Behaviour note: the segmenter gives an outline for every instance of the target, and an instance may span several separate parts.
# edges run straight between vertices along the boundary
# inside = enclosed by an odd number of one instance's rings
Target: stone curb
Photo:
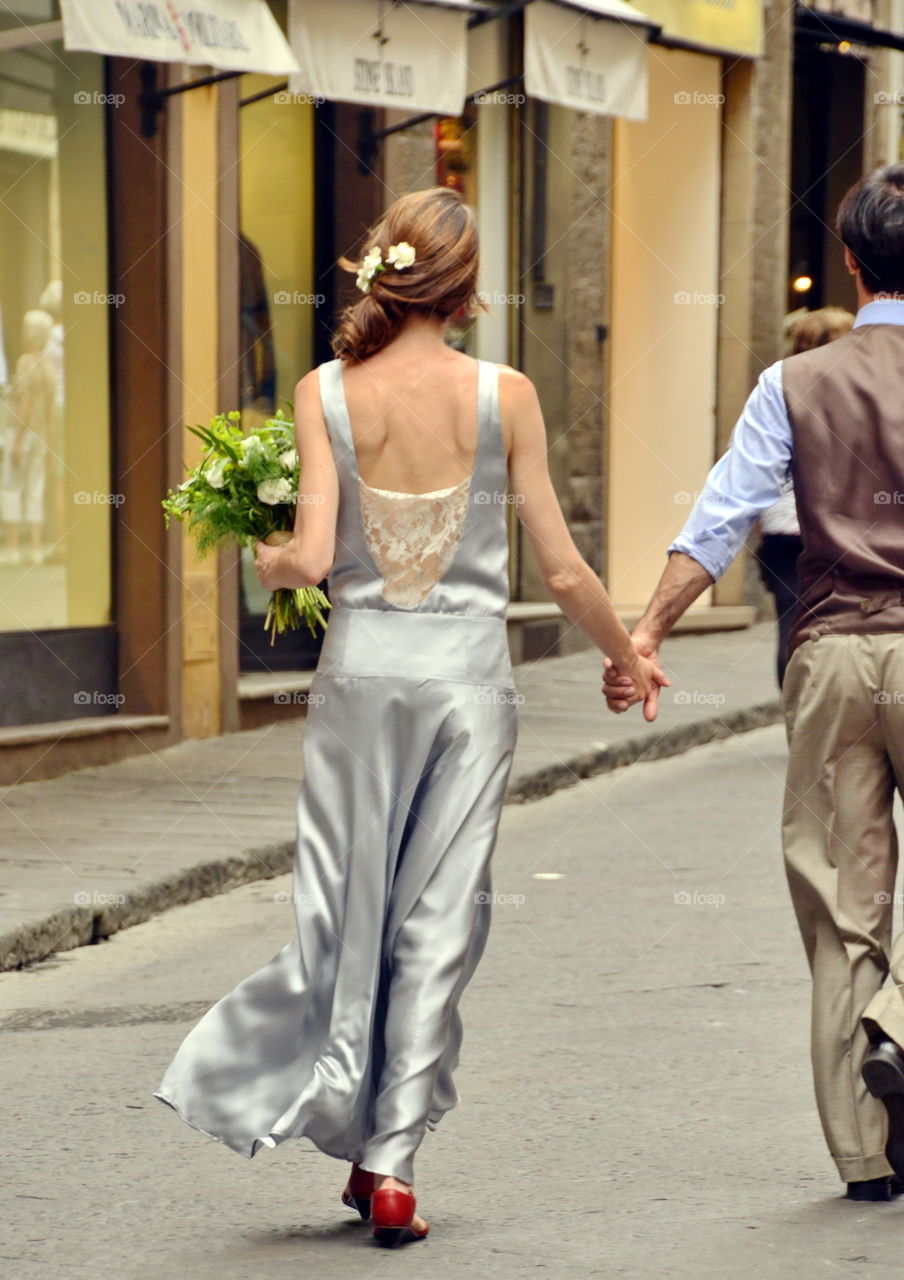
[[[524,775],[511,783],[505,803],[523,803],[542,798],[582,780],[634,764],[654,761],[683,753],[694,747],[778,723],[783,715],[781,702],[775,701],[741,709],[723,716],[712,717],[665,731],[652,741],[649,733],[624,740],[612,746],[603,744],[567,761]]]
[[[172,907],[220,894],[246,883],[274,878],[291,871],[295,841],[276,842],[241,854],[193,866],[122,897],[122,902],[93,902],[75,905],[22,925],[0,938],[0,971],[16,969],[58,952],[102,941],[118,931],[143,922]],[[776,701],[670,729],[651,741],[649,733],[631,738],[613,746],[601,745],[563,762],[520,776],[510,784],[505,804],[531,802],[586,779],[623,767],[679,755],[691,748],[780,722],[782,705]]]

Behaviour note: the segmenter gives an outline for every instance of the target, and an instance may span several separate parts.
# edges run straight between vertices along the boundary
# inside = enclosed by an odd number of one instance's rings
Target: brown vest
[[[904,324],[862,324],[837,341],[784,360],[782,367],[784,394],[790,420],[793,444],[792,474],[804,548],[798,562],[800,604],[790,639],[789,652],[806,639],[826,634],[904,632]]]

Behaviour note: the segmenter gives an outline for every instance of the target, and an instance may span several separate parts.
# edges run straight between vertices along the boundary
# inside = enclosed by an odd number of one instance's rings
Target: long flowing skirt
[[[303,744],[304,776],[298,799],[298,841],[292,876],[296,937],[209,1010],[181,1043],[154,1095],[194,1127],[250,1159],[260,1147],[303,1136],[332,1155],[413,1183],[413,1157],[425,1132],[459,1101],[453,1081],[463,1035],[457,1003],[485,948],[491,913],[491,861],[517,734],[515,698],[504,691],[457,680],[318,674],[313,681]]]

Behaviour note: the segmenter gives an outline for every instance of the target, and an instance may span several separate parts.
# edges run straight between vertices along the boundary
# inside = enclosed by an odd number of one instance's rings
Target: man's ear
[[[844,258],[845,264],[850,274],[855,275],[859,272],[859,266],[856,260],[851,253],[850,249],[846,245],[844,248]]]

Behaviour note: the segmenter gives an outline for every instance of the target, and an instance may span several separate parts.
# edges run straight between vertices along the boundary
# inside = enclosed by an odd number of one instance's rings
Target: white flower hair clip
[[[383,261],[382,252],[379,246],[373,246],[365,255],[356,277],[357,286],[364,294],[370,294],[374,278],[390,267],[400,271],[409,268],[416,260],[416,252],[413,246],[404,240],[388,248],[385,262]]]

